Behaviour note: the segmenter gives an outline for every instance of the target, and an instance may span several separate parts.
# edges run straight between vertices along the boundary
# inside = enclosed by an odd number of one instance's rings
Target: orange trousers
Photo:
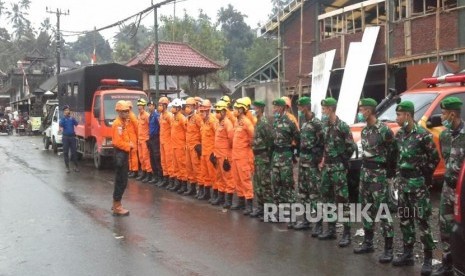
[[[161,144],[160,147],[162,171],[163,171],[163,176],[172,177],[173,177],[173,159],[172,161],[173,154],[171,146],[168,144]]]
[[[142,171],[151,172],[152,172],[152,169],[150,161],[150,154],[147,145],[147,141],[140,140],[139,142],[138,140],[138,147],[137,151],[139,156],[139,163],[140,161]]]
[[[252,176],[253,170],[249,158],[244,158],[242,159],[234,159],[232,163],[232,174],[234,179],[236,191],[238,196],[243,197],[247,199],[253,199],[253,191]]]
[[[218,165],[216,169],[217,170],[217,174],[218,190],[221,192],[229,193],[233,193],[235,189],[235,183],[232,174],[232,168],[230,171],[226,172],[223,168],[223,163],[225,159],[224,157],[219,157],[217,158],[218,162]],[[229,160],[231,165],[232,162]]]
[[[139,165],[138,152],[137,148],[132,148],[129,153],[129,170],[132,171],[136,171],[136,173],[139,169]]]
[[[216,183],[216,172],[215,168],[209,159],[209,155],[202,155],[201,158],[200,162],[201,172],[201,180],[200,184],[206,186],[204,187],[209,187],[213,186],[215,189]]]
[[[200,159],[197,154],[193,147],[191,148],[188,147],[186,151],[186,164],[187,180],[191,183],[200,183],[201,178]]]
[[[186,160],[185,147],[181,148],[174,148],[173,151],[173,168],[174,174],[173,176],[182,181],[186,181],[187,179],[186,164]]]

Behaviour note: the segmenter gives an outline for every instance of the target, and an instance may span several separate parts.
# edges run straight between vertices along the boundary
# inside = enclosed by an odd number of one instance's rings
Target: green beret
[[[303,106],[312,104],[311,103],[311,99],[308,97],[302,97],[298,99],[297,104],[298,105]]]
[[[265,107],[265,105],[266,105],[264,101],[259,101],[257,100],[253,102],[253,105],[257,107]]]
[[[377,105],[377,104],[376,100],[375,100],[371,98],[361,98],[359,102],[359,106],[367,106],[376,107]]]
[[[449,110],[460,110],[463,103],[462,102],[459,98],[455,97],[447,97],[446,99],[442,100],[440,106],[442,109]]]
[[[403,101],[397,105],[396,110],[396,111],[405,112],[414,112],[414,104],[410,101]]]
[[[272,102],[273,105],[278,106],[286,106],[286,104],[284,100],[284,99],[279,98],[275,100]]]
[[[337,103],[336,99],[332,98],[333,97],[329,97],[327,98],[322,100],[321,103],[322,106],[336,106],[337,104]]]

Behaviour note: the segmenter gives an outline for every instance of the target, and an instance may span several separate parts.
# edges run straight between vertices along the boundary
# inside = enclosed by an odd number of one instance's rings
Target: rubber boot
[[[177,178],[173,178],[173,183],[174,183],[172,187],[168,190],[171,191],[173,191],[174,192],[180,188],[181,184],[181,183]]]
[[[187,183],[186,181],[182,181],[181,184],[181,186],[177,191],[178,194],[182,194],[187,191]]]
[[[121,201],[113,201],[113,205],[112,209],[114,217],[115,216],[127,216],[129,215],[129,211],[126,209],[124,209],[121,203]]]
[[[143,171],[142,172],[138,177],[134,178],[139,181],[145,178],[146,177],[146,173],[147,172]]]
[[[211,196],[210,193],[211,187],[204,187],[204,192],[202,196],[197,199],[201,200],[209,200]]]
[[[391,237],[386,237],[385,240],[384,250],[383,254],[379,256],[379,262],[382,263],[389,263],[392,261],[393,257],[393,238]]]
[[[255,208],[251,214],[249,214],[250,217],[254,217],[255,218],[263,216],[263,206],[262,204],[258,204],[257,208]]]
[[[202,198],[204,193],[205,193],[205,189],[204,185],[199,185],[198,187],[197,196],[196,194],[195,198],[200,200],[201,196]]]
[[[232,193],[226,193],[225,196],[225,201],[223,205],[223,208],[226,209],[230,209],[232,205],[232,201],[233,195]]]
[[[336,226],[334,222],[330,222],[328,226],[328,230],[326,232],[322,232],[318,237],[319,240],[333,240],[337,238],[336,235]]]
[[[158,176],[154,173],[152,173],[151,176],[151,180],[147,182],[150,184],[154,184],[158,182]]]
[[[302,216],[302,220],[295,224],[293,228],[295,230],[306,230],[310,229],[310,222],[306,219],[305,214],[303,218]]]
[[[165,188],[168,190],[171,190],[175,185],[175,178],[173,177],[169,177],[168,184],[169,185]]]
[[[245,207],[245,197],[241,196],[243,197],[238,197],[238,199],[236,203],[232,205],[230,209],[233,210],[237,210],[244,209]]]
[[[404,243],[404,250],[402,254],[394,259],[392,262],[393,266],[413,266],[414,264],[413,249],[413,245],[405,245]]]
[[[213,204],[214,200],[215,202],[218,197],[218,189],[213,189],[212,195],[208,202],[208,203]]]
[[[351,230],[350,226],[344,225],[344,229],[342,238],[341,239],[338,244],[339,247],[347,247],[351,242]]]
[[[161,176],[160,178],[159,176],[158,182],[154,184],[158,187],[163,187],[163,184],[166,183],[167,179],[165,176]]]
[[[215,206],[216,206],[224,204],[225,200],[225,193],[219,191],[217,196],[215,200],[210,203]]]
[[[430,276],[433,270],[432,267],[432,250],[424,250],[424,259],[421,271],[421,275]]]
[[[374,252],[373,243],[373,237],[374,235],[373,230],[365,229],[364,230],[365,234],[364,239],[361,246],[357,248],[356,248],[352,251],[356,254],[363,254],[370,253]]]
[[[436,276],[445,276],[454,275],[454,271],[452,259],[452,256],[450,252],[444,252],[442,258],[442,263],[440,267],[431,275]]]
[[[166,176],[165,178],[164,176],[159,187],[162,188],[167,188],[167,187],[169,184],[169,177]]]
[[[187,189],[183,194],[184,196],[188,196],[195,195],[196,191],[196,184],[194,183],[190,183],[189,185],[188,183],[188,187]]]
[[[322,224],[322,220],[321,220],[317,222],[316,223],[313,228],[312,231],[311,236],[315,238],[322,234],[322,229],[323,231]]]
[[[152,173],[147,172],[146,175],[147,176],[143,179],[142,180],[143,183],[146,183],[152,180]]]
[[[243,212],[243,215],[248,215],[252,213],[253,209],[253,198],[251,199],[246,199],[245,206],[245,208]]]

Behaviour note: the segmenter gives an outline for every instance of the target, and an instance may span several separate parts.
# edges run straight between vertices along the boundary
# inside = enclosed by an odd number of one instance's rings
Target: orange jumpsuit
[[[252,181],[253,167],[250,159],[253,158],[252,144],[254,135],[254,127],[252,122],[245,116],[241,116],[236,123],[234,130],[232,153],[232,172],[236,187],[237,195],[240,197],[244,197],[247,199],[253,199],[253,188]]]
[[[181,181],[187,181],[186,162],[186,119],[182,113],[178,112],[177,114],[174,114],[171,126],[171,143],[173,151],[173,163],[174,177]]]
[[[172,113],[168,112],[169,111],[165,111],[160,114],[160,147],[161,161],[163,173],[164,177],[170,177],[174,176],[173,170],[173,166],[172,155],[173,157],[171,142],[171,126],[173,118]]]
[[[139,161],[141,165],[141,169],[146,172],[151,173],[152,171],[149,152],[147,145],[147,141],[149,140],[149,113],[145,111],[140,112],[138,116],[138,147]]]
[[[214,150],[215,132],[217,127],[218,121],[213,114],[209,114],[207,120],[203,122],[201,129],[201,139],[202,153],[200,162],[201,170],[201,179],[200,184],[206,187],[210,187],[215,184],[216,180],[216,173],[215,168],[209,159],[211,154]]]
[[[229,193],[233,193],[235,189],[235,186],[231,171],[231,170],[226,172],[223,168],[223,162],[227,158],[231,165],[232,161],[231,157],[232,143],[234,133],[234,129],[233,125],[227,117],[220,121],[215,133],[215,145],[214,152],[218,162],[218,166],[216,167],[217,173],[217,177],[218,187],[214,187],[214,189],[217,189],[221,192]]]
[[[201,144],[201,135],[200,131],[202,124],[202,119],[198,113],[193,113],[187,120],[186,137],[186,166],[187,178],[190,183],[199,183],[201,177],[200,162],[200,158],[194,148],[196,144]]]
[[[226,117],[229,119],[233,126],[234,126],[237,120],[237,118],[235,117],[233,112],[229,110],[227,110],[226,113]]]
[[[247,117],[253,125],[255,128],[255,126],[257,122],[257,118],[254,116],[253,115],[251,112],[247,112],[246,115]]]
[[[130,141],[135,145],[137,145],[138,141],[138,119],[134,112],[130,111],[129,116],[129,122],[127,125],[127,129],[129,136]],[[134,147],[130,150],[129,155],[129,170],[137,172],[139,169],[139,163],[137,151],[138,151],[137,147]]]

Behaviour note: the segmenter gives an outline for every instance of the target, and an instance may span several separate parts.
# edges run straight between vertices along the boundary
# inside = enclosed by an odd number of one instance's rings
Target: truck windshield
[[[132,102],[133,106],[133,111],[137,113],[137,100],[142,97],[141,96],[140,94],[131,94],[127,93],[129,94],[109,94],[104,96],[104,115],[105,121],[112,121],[116,118],[117,114],[115,110],[115,106],[118,101],[121,100],[129,100]],[[146,96],[142,98],[146,99]]]
[[[408,93],[400,95],[401,101],[405,101],[406,100],[414,102],[415,109],[414,120],[419,121],[434,100],[438,95],[437,93]],[[389,107],[382,113],[378,116],[379,120],[387,122],[396,122],[396,108],[397,104],[394,100]]]

